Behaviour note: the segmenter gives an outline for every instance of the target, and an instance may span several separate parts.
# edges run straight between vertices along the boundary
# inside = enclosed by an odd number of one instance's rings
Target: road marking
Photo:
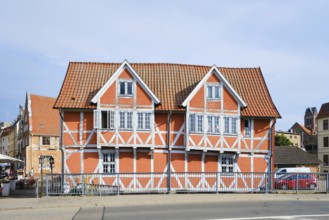
[[[319,214],[317,215],[299,215],[281,216],[272,216],[258,217],[254,217],[236,218],[232,218],[214,219],[210,219],[213,220],[244,220],[261,219],[287,219],[287,220],[291,219],[313,217],[329,217],[329,214]]]

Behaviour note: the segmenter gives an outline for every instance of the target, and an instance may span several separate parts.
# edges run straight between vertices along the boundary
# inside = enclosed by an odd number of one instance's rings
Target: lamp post
[[[52,156],[50,156],[49,160],[51,171],[51,183],[52,181],[51,186],[51,191],[53,191],[53,165],[55,164],[54,157]]]
[[[39,158],[39,162],[41,170],[41,191],[39,197],[40,195],[40,199],[42,197],[43,183],[43,167],[44,157],[45,159],[44,155],[41,155]]]

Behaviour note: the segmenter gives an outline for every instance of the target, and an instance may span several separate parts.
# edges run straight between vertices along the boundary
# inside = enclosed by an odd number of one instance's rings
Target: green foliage
[[[293,146],[293,142],[292,144],[291,141],[286,137],[282,134],[276,134],[275,137],[275,146]]]

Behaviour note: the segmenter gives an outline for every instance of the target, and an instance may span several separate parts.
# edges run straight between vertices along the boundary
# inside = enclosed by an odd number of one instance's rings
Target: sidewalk
[[[130,195],[108,196],[101,197],[97,196],[59,196],[36,198],[12,198],[0,197],[0,210],[35,209],[50,208],[89,207],[104,206],[108,207],[115,206],[131,206],[161,204],[202,203],[223,202],[246,201],[264,201],[287,200],[309,200],[307,201],[316,200],[329,201],[329,194],[250,194],[228,193],[224,193],[222,194],[150,194]]]

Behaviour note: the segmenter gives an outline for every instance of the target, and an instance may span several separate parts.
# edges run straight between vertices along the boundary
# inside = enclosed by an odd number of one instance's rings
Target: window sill
[[[219,98],[207,98],[206,100],[209,102],[219,102],[222,100]]]
[[[228,136],[238,136],[238,134],[227,133],[223,133],[223,135]]]
[[[135,96],[133,95],[118,95],[119,98],[133,98]]]
[[[204,134],[203,130],[202,132],[198,132],[192,131],[194,132],[189,131],[189,134],[199,134],[197,135],[202,134]]]

